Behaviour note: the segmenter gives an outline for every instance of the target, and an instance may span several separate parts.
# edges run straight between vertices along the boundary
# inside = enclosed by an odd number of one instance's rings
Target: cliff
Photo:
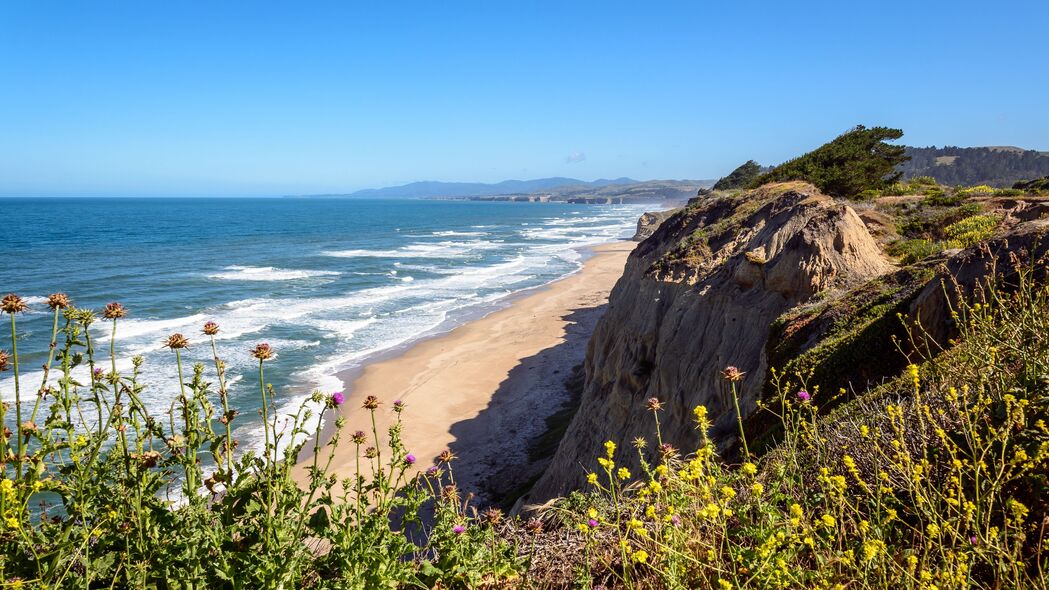
[[[832,199],[804,182],[771,184],[752,191],[702,194],[666,220],[634,251],[588,346],[584,391],[580,407],[550,465],[524,502],[538,503],[582,487],[587,471],[595,470],[606,439],[620,447],[619,462],[636,471],[639,461],[630,444],[637,437],[655,438],[655,423],[645,404],[652,396],[662,401],[662,441],[688,453],[697,443],[691,409],[704,404],[714,423],[711,434],[723,456],[732,457],[739,435],[732,392],[721,371],[731,365],[746,373],[737,387],[751,449],[761,452],[775,445],[778,433],[766,413],[754,413],[758,401],[773,391],[769,368],[807,376],[807,387],[821,391],[821,407],[827,409],[867,390],[870,385],[897,374],[908,361],[895,344],[907,341],[905,324],[925,326],[931,348],[946,346],[951,333],[950,299],[954,289],[971,292],[988,273],[1005,268],[1020,256],[1044,257],[1049,243],[1049,203],[1042,197],[907,201],[894,198],[860,204]],[[911,236],[914,227],[943,226],[974,217],[998,220],[994,239],[971,247],[946,249],[905,265],[886,254],[890,243]],[[842,387],[847,394],[830,399]]]
[[[644,404],[650,396],[666,403],[662,440],[678,448],[691,448],[698,442],[690,420],[694,406],[704,404],[715,419],[714,434],[727,441],[735,426],[732,396],[720,372],[731,364],[748,374],[739,385],[743,413],[751,412],[759,396],[766,367],[765,349],[770,325],[780,314],[824,290],[856,284],[893,268],[854,210],[802,183],[780,183],[735,197],[716,193],[699,198],[662,224],[630,257],[623,277],[613,289],[608,308],[589,344],[586,365],[586,382],[580,408],[546,473],[536,485],[527,501],[542,501],[582,486],[585,471],[594,469],[604,441],[611,440],[627,450],[634,437],[654,435],[654,423]],[[624,450],[624,460],[634,454]]]

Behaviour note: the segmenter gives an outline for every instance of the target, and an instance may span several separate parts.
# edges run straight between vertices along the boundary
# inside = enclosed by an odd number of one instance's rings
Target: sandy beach
[[[637,244],[629,240],[597,246],[580,271],[516,299],[507,307],[435,337],[420,342],[392,358],[376,361],[355,374],[339,375],[350,386],[342,414],[347,419],[346,432],[372,429],[361,403],[367,395],[376,395],[383,403],[378,413],[380,434],[395,420],[391,402],[399,399],[405,403],[403,438],[407,449],[417,457],[419,467],[424,470],[438,453],[450,448],[459,458],[454,465],[458,482],[464,490],[482,493],[486,490],[509,491],[537,476],[543,466],[532,464],[528,456],[529,443],[546,430],[546,418],[564,406],[570,397],[564,383],[575,367],[584,361],[587,341],[606,304],[610,290],[621,275],[627,256]],[[332,471],[341,477],[353,475],[355,447],[346,440],[332,464]]]

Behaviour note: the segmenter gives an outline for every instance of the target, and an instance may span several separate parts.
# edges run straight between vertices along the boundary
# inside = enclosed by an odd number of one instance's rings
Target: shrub
[[[748,160],[747,162],[739,166],[728,175],[718,180],[713,187],[714,190],[728,190],[744,188],[750,185],[761,173],[761,166],[753,160]]]
[[[964,248],[988,239],[993,233],[999,222],[999,218],[994,215],[984,214],[986,215],[973,215],[951,224],[945,228],[944,234],[948,239],[958,241]]]
[[[900,240],[890,245],[888,249],[889,254],[893,256],[899,257],[902,264],[911,264],[943,251],[953,246],[950,243],[918,238],[920,239],[910,239]]]
[[[902,130],[883,127],[868,128],[858,126],[813,151],[785,163],[758,177],[751,183],[752,188],[771,182],[802,180],[810,182],[829,195],[840,197],[854,197],[870,189],[881,189],[897,181],[901,175],[896,169],[897,165],[907,160],[902,146],[889,145],[886,141],[902,138]]]

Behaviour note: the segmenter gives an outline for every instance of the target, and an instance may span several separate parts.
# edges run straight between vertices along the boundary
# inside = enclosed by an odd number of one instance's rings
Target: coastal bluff
[[[768,427],[755,416],[758,401],[770,391],[769,368],[805,372],[825,388],[849,386],[861,392],[878,379],[897,374],[905,362],[891,342],[905,334],[901,317],[933,327],[951,324],[943,279],[957,276],[969,290],[997,264],[1000,268],[1017,252],[1044,253],[1049,221],[1043,218],[1046,203],[988,199],[983,205],[1005,221],[988,257],[978,247],[951,250],[917,263],[905,265],[885,251],[882,228],[866,206],[827,196],[808,183],[786,181],[747,191],[703,193],[664,220],[633,252],[588,345],[582,401],[546,471],[518,505],[536,505],[585,487],[586,474],[595,470],[608,439],[621,449],[616,462],[636,472],[641,465],[631,442],[640,437],[655,440],[657,430],[646,400],[654,397],[661,401],[661,441],[686,454],[699,444],[692,409],[704,405],[714,423],[709,433],[723,456],[732,457],[739,433],[731,387],[721,372],[732,365],[745,374],[736,386],[749,440],[760,441]],[[948,335],[943,329],[928,335],[943,344]],[[641,453],[650,460],[660,450],[646,447]]]

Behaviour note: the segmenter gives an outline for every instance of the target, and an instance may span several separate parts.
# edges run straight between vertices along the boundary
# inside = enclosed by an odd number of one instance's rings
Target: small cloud
[[[582,162],[586,160],[586,156],[584,152],[575,151],[565,157],[565,163],[570,164]]]

